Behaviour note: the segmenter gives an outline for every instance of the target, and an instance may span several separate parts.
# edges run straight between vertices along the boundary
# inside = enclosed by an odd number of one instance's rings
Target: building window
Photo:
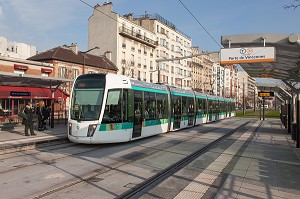
[[[61,67],[60,70],[60,78],[65,78],[66,74],[66,67]]]
[[[77,76],[79,75],[79,70],[78,69],[74,69],[74,79],[78,77]]]

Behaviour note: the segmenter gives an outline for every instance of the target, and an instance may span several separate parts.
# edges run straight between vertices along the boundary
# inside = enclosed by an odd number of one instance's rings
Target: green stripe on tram
[[[179,96],[188,97],[193,97],[195,96],[191,94],[181,93],[175,92],[171,92],[171,95]]]
[[[205,118],[207,116],[204,114],[199,114],[198,113],[197,118]]]
[[[118,123],[102,124],[100,126],[99,131],[105,131],[118,130],[129,129],[133,128],[133,124],[132,122],[128,122],[126,123]]]
[[[160,119],[158,120],[147,120],[145,121],[143,126],[145,127],[150,126],[158,125],[163,124],[167,124],[168,123],[168,119]]]
[[[151,88],[147,88],[135,86],[132,86],[132,90],[137,90],[142,91],[151,92],[160,93],[167,94],[169,93],[165,90],[160,90]]]

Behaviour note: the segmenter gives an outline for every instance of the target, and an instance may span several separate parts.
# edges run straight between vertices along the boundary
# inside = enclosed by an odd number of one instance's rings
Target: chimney
[[[111,61],[112,52],[110,51],[106,51],[104,54],[106,58],[110,60]]]
[[[78,53],[78,48],[77,43],[73,43],[68,47],[77,55]]]

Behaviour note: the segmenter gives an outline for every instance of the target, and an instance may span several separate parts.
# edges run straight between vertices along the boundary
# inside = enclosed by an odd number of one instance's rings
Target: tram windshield
[[[70,116],[71,119],[79,121],[87,121],[98,120],[100,115],[100,111],[102,106],[104,89],[105,81],[104,79],[95,79],[89,78],[91,79],[78,79],[75,83],[72,95],[71,103]]]

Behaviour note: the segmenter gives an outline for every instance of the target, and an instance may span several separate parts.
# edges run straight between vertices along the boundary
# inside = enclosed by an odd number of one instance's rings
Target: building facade
[[[41,100],[45,101],[46,105],[50,105],[52,97],[52,93],[50,88],[36,88],[27,86],[25,82],[23,86],[17,86],[13,85],[9,86],[4,85],[0,85],[0,123],[13,121],[18,122],[22,119],[17,116],[21,109],[30,101],[34,104],[36,104]],[[40,76],[55,77],[53,64],[26,60],[2,56],[0,56],[0,70],[1,81],[5,82],[7,77],[2,77],[1,75],[6,74],[11,74],[11,73],[20,75],[27,74],[36,76]],[[57,102],[59,100],[61,101],[65,100],[68,96],[59,89],[54,92],[54,98]],[[10,78],[14,78],[13,76]]]
[[[112,73],[117,73],[118,69],[107,57],[103,56],[98,56],[82,52],[78,50],[77,44],[74,43],[69,46],[60,46],[46,51],[38,54],[32,57],[28,58],[28,60],[36,61],[46,63],[53,65],[54,71],[54,77],[70,79],[74,80],[78,75],[89,73],[105,73],[103,74]],[[71,88],[73,82],[70,82],[63,85],[62,84],[62,88],[66,94],[70,94]]]
[[[27,59],[27,58],[35,55],[36,53],[36,47],[34,46],[23,43],[13,41],[9,41],[7,38],[3,37],[0,36],[0,56],[7,57],[22,59]]]
[[[257,93],[256,80],[248,75],[245,71],[239,71],[238,74],[238,87],[237,98],[238,106],[241,107],[242,107],[243,103],[243,96],[245,100],[245,108],[248,107],[252,107],[256,105],[254,104],[257,103]],[[255,103],[254,102],[255,100]]]
[[[173,58],[191,55],[191,39],[186,35],[177,29],[173,24],[157,14],[153,15],[146,14],[142,16],[134,16],[130,14],[122,16],[112,11],[112,3],[106,3],[101,6],[96,4],[93,14],[89,19],[88,38],[88,47],[92,48],[96,46],[100,46],[100,53],[111,52],[112,61],[118,68],[118,74],[122,74],[142,81],[163,83],[169,85],[185,88],[191,88],[191,72],[190,59],[186,59],[178,61],[158,62],[156,60],[163,59]]]
[[[45,77],[69,79],[74,80],[79,75],[85,73],[117,73],[117,67],[107,58],[103,56],[96,56],[78,51],[77,45],[73,44],[70,46],[57,47],[28,58],[27,60],[8,57],[4,56],[0,56],[0,78],[2,78],[1,74],[10,75],[8,74],[28,75],[41,76]],[[34,104],[36,104],[41,100],[45,101],[46,106],[50,106],[52,98],[52,93],[50,88],[44,88],[42,84],[41,87],[31,87],[25,84],[21,86],[7,85],[0,85],[0,122],[7,122],[12,121],[19,122],[20,118],[17,116],[21,109],[30,101]],[[63,84],[55,91],[54,96],[55,101],[54,108],[56,118],[65,118],[66,111],[69,107],[69,102],[68,98],[71,91],[72,81]],[[7,77],[3,77],[4,82]]]

